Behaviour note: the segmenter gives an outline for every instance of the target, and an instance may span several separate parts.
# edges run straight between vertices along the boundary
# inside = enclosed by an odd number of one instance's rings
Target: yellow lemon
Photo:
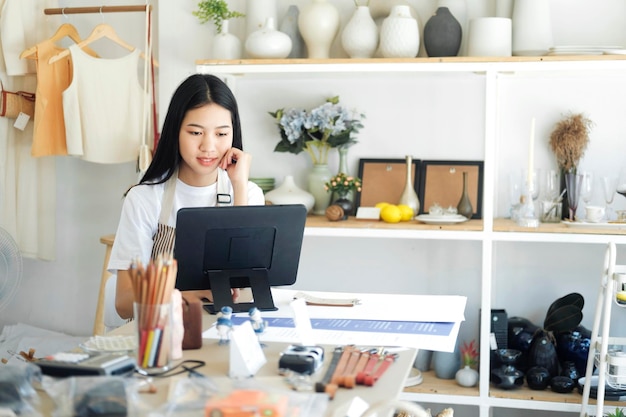
[[[400,208],[397,206],[392,204],[388,204],[381,209],[380,216],[382,220],[388,223],[397,223],[401,221],[402,215]]]
[[[382,210],[383,207],[389,204],[390,203],[384,202],[379,202],[375,204],[376,209],[377,208],[380,208]]]
[[[400,209],[401,215],[401,221],[410,221],[414,216],[414,212],[412,208],[407,205],[403,204],[399,204],[398,207]]]

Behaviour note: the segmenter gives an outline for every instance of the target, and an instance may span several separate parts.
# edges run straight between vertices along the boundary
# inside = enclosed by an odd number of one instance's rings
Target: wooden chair
[[[100,242],[105,245],[106,245],[104,261],[102,269],[101,279],[99,293],[96,309],[93,331],[93,335],[101,335],[105,333],[104,313],[105,309],[105,290],[107,281],[113,275],[108,272],[107,268],[110,257],[115,235],[105,235],[100,238]]]

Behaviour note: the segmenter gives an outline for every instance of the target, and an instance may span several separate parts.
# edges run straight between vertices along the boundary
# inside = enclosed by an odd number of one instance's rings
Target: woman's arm
[[[124,319],[132,318],[134,314],[133,309],[134,295],[129,271],[125,270],[118,270],[117,275],[116,292],[115,305],[118,315]]]

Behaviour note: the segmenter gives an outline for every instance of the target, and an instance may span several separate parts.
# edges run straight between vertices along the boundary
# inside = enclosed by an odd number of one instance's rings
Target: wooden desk
[[[404,388],[404,383],[412,367],[416,353],[416,349],[406,348],[397,349],[398,357],[394,364],[389,368],[373,387],[359,386],[352,389],[340,388],[334,398],[329,403],[325,417],[343,417],[350,402],[357,396],[371,404],[381,401],[397,398]],[[211,339],[204,339],[202,348],[197,350],[187,350],[183,352],[183,360],[188,359],[202,360],[207,364],[195,370],[209,377],[221,390],[226,391],[233,387],[233,381],[227,376],[229,371],[229,345],[219,345],[217,340]],[[289,344],[283,343],[266,343],[264,350],[267,362],[249,382],[260,387],[268,387],[290,389],[282,376],[278,375],[278,360],[280,353]],[[157,389],[156,394],[141,394],[142,399],[155,408],[166,402],[171,387],[181,378],[188,378],[186,373],[181,375],[167,378],[154,378],[154,383]],[[325,362],[321,369],[311,377],[314,382],[322,379],[330,362],[334,346],[325,346]],[[134,323],[129,323],[106,334],[109,335],[122,334],[132,334],[134,330]],[[207,329],[212,325],[216,317],[203,312],[203,328]],[[53,411],[52,401],[43,393],[42,411]]]

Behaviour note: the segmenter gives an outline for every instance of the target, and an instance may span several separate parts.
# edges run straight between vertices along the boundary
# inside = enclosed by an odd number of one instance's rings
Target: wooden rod
[[[146,6],[150,12],[152,7],[151,5],[129,5],[127,6],[105,6],[83,7],[50,8],[44,9],[44,14],[48,15],[71,14],[105,13],[122,12],[142,12],[146,11]]]

